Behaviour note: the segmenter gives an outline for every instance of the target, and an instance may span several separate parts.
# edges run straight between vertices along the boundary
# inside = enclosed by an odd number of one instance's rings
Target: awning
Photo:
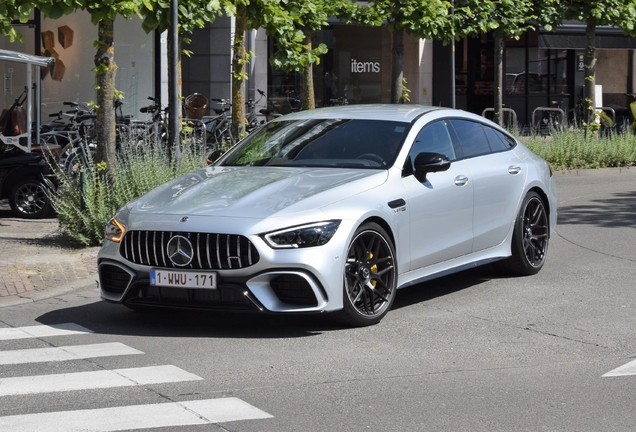
[[[51,57],[46,57],[33,55],[12,51],[0,49],[0,61],[3,60],[24,63],[39,66],[47,66],[52,64],[55,62],[55,58]]]
[[[553,32],[549,32],[539,26],[539,47],[549,49],[576,49],[585,50],[587,45],[586,40],[586,24],[581,21],[565,21]],[[636,49],[636,38],[625,35],[619,28],[610,26],[597,26],[595,47],[599,49]]]
[[[539,33],[539,47],[547,49],[578,49],[585,50],[587,45],[585,34],[569,34],[547,33]],[[596,40],[595,47],[598,49],[636,49],[636,38],[622,35],[597,35],[595,39]]]

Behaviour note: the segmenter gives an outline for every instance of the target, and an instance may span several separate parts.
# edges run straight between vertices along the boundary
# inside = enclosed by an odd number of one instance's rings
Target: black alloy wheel
[[[357,230],[349,247],[345,264],[343,310],[339,312],[339,318],[348,325],[365,326],[376,324],[388,313],[396,296],[397,280],[397,269],[394,248],[386,232],[378,225],[374,223],[368,223],[363,225]]]
[[[534,192],[530,192],[525,197],[515,224],[512,241],[512,256],[503,262],[508,270],[519,275],[532,275],[538,273],[543,266],[546,258],[549,240],[549,220],[544,202],[538,194]]]
[[[10,205],[14,213],[20,217],[30,219],[42,218],[49,214],[52,207],[51,202],[49,197],[50,189],[43,180],[35,178],[25,178],[16,184],[11,191],[9,198]]]

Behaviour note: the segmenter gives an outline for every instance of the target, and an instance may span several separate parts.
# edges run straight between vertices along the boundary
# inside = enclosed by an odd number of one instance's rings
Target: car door
[[[527,169],[526,164],[511,151],[516,141],[488,125],[473,121],[454,119],[450,121],[459,140],[474,188],[474,203],[473,226],[474,238],[472,250],[475,252],[499,245],[504,241],[514,222],[517,210],[525,185]]]
[[[457,159],[455,150],[445,120],[438,120],[424,126],[417,136],[411,148],[405,166],[402,180],[408,196],[410,231],[410,246],[411,258],[409,271],[441,262],[470,253],[472,247],[473,187],[469,179],[467,165],[462,161]],[[429,173],[425,181],[421,183],[414,175],[413,161],[419,152],[432,152],[445,154],[451,161],[450,169],[442,172]]]

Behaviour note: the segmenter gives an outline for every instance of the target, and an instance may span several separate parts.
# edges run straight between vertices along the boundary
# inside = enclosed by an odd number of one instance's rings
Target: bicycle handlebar
[[[224,107],[226,108],[217,109],[213,109],[213,110],[217,115],[221,115],[223,113],[229,111],[230,108],[228,107]]]

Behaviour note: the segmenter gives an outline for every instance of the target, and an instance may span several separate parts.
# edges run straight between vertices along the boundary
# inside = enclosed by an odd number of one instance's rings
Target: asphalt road
[[[253,419],[218,420],[195,426],[177,422],[151,430],[162,431],[522,431],[636,431],[636,366],[619,376],[602,376],[635,360],[636,353],[636,168],[555,172],[559,193],[559,222],[549,248],[547,264],[538,275],[524,278],[501,277],[489,266],[401,290],[391,313],[377,326],[358,329],[343,328],[319,317],[277,317],[174,312],[147,314],[100,302],[95,288],[36,302],[0,309],[0,430],[24,430],[15,425],[38,424],[38,430],[69,430],[70,423],[54,424],[55,412],[70,420],[81,411],[187,401],[238,400],[255,409]],[[137,368],[170,364],[196,376],[196,380],[161,383],[153,382],[122,387],[17,395],[5,389],[14,380],[33,381],[32,376]],[[139,353],[35,363],[34,359],[11,363],[12,351],[60,347],[67,353],[73,345],[120,343]],[[73,322],[94,333],[2,339],[4,331],[23,326],[50,325]],[[160,419],[160,415],[132,414],[134,427],[142,428],[142,418]],[[107,412],[112,418],[124,419],[123,411]]]

